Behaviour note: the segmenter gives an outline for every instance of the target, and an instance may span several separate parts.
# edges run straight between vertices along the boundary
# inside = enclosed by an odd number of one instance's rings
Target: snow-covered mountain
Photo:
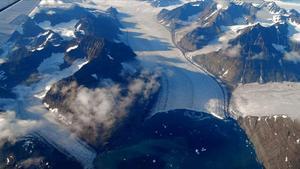
[[[109,136],[136,107],[146,107],[159,87],[157,76],[141,69],[135,58],[135,54],[130,47],[120,42],[120,24],[116,16],[118,11],[112,7],[105,10],[93,10],[73,3],[54,1],[42,1],[26,21],[9,39],[1,49],[1,57],[3,61],[0,66],[0,87],[1,107],[0,120],[5,122],[0,125],[1,130],[10,133],[10,138],[0,135],[0,146],[7,144],[8,148],[1,160],[0,164],[7,168],[36,168],[92,168],[95,155],[95,151],[90,145],[96,146],[103,145]],[[33,143],[48,146],[43,153],[38,146],[35,153],[26,155],[21,147],[16,148],[12,140],[17,141],[32,134],[34,139],[41,139]],[[50,156],[61,156],[62,165],[57,159]],[[21,127],[22,131],[15,129]],[[48,149],[54,153],[48,153]],[[89,100],[87,104],[85,99]]]
[[[250,3],[238,1],[232,1],[225,4],[221,4],[216,1],[208,0],[188,3],[171,10],[163,9],[158,17],[161,23],[173,32],[174,41],[186,54],[208,70],[232,85],[239,83],[279,81],[299,81],[299,64],[298,66],[299,44],[298,34],[299,26],[299,13],[295,10],[287,10],[280,7],[274,2],[270,2]]]
[[[181,2],[181,0],[144,0],[142,1],[147,1],[151,3],[153,6],[158,7],[165,7],[174,5],[182,3]]]
[[[26,22],[13,33],[0,50],[0,129],[4,131],[0,136],[0,168],[52,168],[56,169],[75,168],[92,169],[94,164],[131,168],[138,162],[152,163],[147,167],[172,168],[178,159],[186,159],[186,163],[202,157],[208,165],[220,148],[227,150],[229,133],[235,133],[233,138],[242,147],[247,159],[232,164],[244,167],[249,164],[259,167],[250,144],[236,122],[230,116],[228,109],[241,119],[245,115],[266,115],[264,127],[268,126],[270,118],[276,131],[276,119],[285,120],[289,116],[297,118],[298,101],[297,92],[299,87],[293,83],[300,81],[300,13],[296,10],[286,9],[274,2],[259,0],[148,0],[114,1],[83,0],[42,0],[38,7],[28,16]],[[166,142],[159,139],[172,139],[179,136],[179,145],[175,144],[175,150],[180,149],[178,158],[169,158],[174,150],[166,151],[165,147],[154,146],[157,138],[159,144]],[[169,113],[176,112],[200,125],[201,130],[187,127],[192,130],[182,130],[181,123],[172,123],[182,119],[175,116],[168,121]],[[246,129],[255,134],[251,120],[256,120],[255,126],[260,124],[258,118],[253,117],[238,120]],[[281,157],[277,158],[285,164],[298,166],[297,155],[289,151],[289,159],[297,162],[290,163]],[[134,133],[140,129],[147,129],[151,136]],[[197,144],[190,146],[191,140],[184,142],[186,135],[195,139]],[[299,145],[295,132],[289,144]],[[156,118],[154,127],[148,130],[146,124]],[[291,135],[288,130],[284,130],[280,139]],[[180,134],[172,131],[166,122],[170,122]],[[229,124],[230,128],[228,135],[221,130]],[[274,135],[266,130],[258,130],[263,135]],[[140,143],[141,136],[145,136],[148,143]],[[279,83],[271,84],[267,82],[281,82],[293,81],[285,84]],[[200,140],[203,129],[206,141]],[[210,148],[206,149],[205,144],[212,144],[212,153]],[[148,150],[152,154],[159,152],[157,156],[149,156]],[[270,108],[274,99],[277,105]],[[265,86],[251,82],[267,83]],[[272,111],[277,111],[281,116],[275,115]],[[212,159],[204,153],[211,153]],[[206,130],[207,125],[214,130]],[[231,154],[230,158],[235,158],[236,154]],[[253,83],[244,86],[240,83]],[[261,93],[265,96],[256,99]],[[213,115],[206,116],[204,111]],[[220,161],[227,163],[221,156]],[[222,136],[221,143],[219,137],[220,132]],[[211,132],[214,139],[210,140]],[[158,119],[162,115],[163,121]],[[184,151],[187,155],[181,156]],[[282,124],[288,126],[289,122]],[[124,156],[119,154],[125,152]]]

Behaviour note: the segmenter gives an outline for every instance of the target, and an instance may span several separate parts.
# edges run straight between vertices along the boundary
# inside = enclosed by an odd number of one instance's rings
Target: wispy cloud
[[[238,45],[228,47],[224,52],[225,56],[231,57],[235,58],[233,57],[240,57],[241,55],[241,47],[238,43]]]
[[[39,122],[34,120],[23,120],[16,117],[16,113],[12,111],[9,111],[5,112],[0,112],[0,148],[5,142],[9,141],[10,142],[15,142],[18,137],[22,136],[30,131],[35,127],[38,126]]]
[[[293,63],[297,63],[300,62],[300,53],[299,53],[295,51],[290,51],[292,52],[286,52],[284,55],[284,59],[290,61],[295,62]]]
[[[102,87],[92,89],[82,86],[78,86],[74,82],[67,86],[65,86],[58,92],[66,93],[72,90],[72,94],[69,94],[64,101],[64,106],[71,112],[61,113],[64,117],[64,120],[69,122],[67,126],[75,133],[80,136],[85,136],[87,133],[89,137],[88,141],[96,141],[96,139],[109,132],[111,128],[113,128],[116,122],[127,116],[134,104],[143,103],[148,100],[150,96],[156,92],[160,86],[157,80],[159,74],[152,74],[148,72],[144,72],[137,77],[129,80],[129,84],[125,85],[116,84],[110,80],[104,80],[102,83]],[[100,129],[103,132],[99,132]]]

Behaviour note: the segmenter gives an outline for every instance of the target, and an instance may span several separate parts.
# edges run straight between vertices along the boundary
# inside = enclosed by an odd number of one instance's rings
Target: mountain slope
[[[162,10],[158,17],[161,23],[171,30],[175,42],[180,49],[186,53],[186,55],[210,72],[224,80],[228,84],[234,86],[239,83],[287,81],[299,81],[299,65],[298,61],[299,49],[298,33],[299,27],[297,23],[299,19],[299,13],[294,10],[288,11],[271,2],[264,2],[259,5],[250,3],[234,1],[222,6],[220,3],[212,1],[198,2],[188,3],[171,10]]]

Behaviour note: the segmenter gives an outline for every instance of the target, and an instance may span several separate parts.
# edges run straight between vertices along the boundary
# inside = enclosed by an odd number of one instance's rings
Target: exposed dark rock
[[[189,33],[184,36],[178,43],[178,47],[179,45],[181,49],[185,51],[193,51],[201,48],[207,45],[208,45],[209,42],[216,38],[221,31],[221,28],[217,26],[215,27],[203,27],[195,29]]]
[[[101,38],[87,37],[80,41],[78,47],[67,54],[70,59],[65,60],[71,60],[77,57],[85,56],[89,62],[73,75],[61,80],[52,86],[43,101],[48,104],[50,109],[58,109],[59,115],[65,117],[62,119],[57,119],[63,124],[67,126],[81,138],[94,146],[100,146],[104,145],[111,134],[129,114],[134,113],[135,108],[140,105],[146,107],[152,95],[157,89],[157,85],[153,83],[152,74],[144,74],[140,72],[136,66],[137,72],[132,74],[127,73],[122,64],[125,62],[134,61],[135,54],[129,47],[121,43],[110,42]],[[82,99],[91,99],[90,96],[93,97],[89,106],[85,105],[87,109],[85,113],[87,118],[93,118],[96,122],[86,123],[76,109],[76,103]],[[111,107],[114,103],[112,112],[106,112],[105,106]],[[98,107],[97,110],[92,106],[98,106],[101,104],[104,110]],[[102,105],[104,101],[107,105]],[[98,116],[103,116],[100,120]],[[82,107],[77,108],[82,110]]]
[[[260,6],[254,6],[249,3],[239,3],[233,2],[229,3],[227,8],[220,9],[214,1],[199,1],[185,4],[174,9],[170,10],[162,10],[158,16],[159,21],[171,31],[175,44],[184,52],[189,52],[201,49],[206,45],[219,43],[219,39],[227,31],[226,26],[240,25],[252,23],[257,19],[257,13],[262,10],[272,13],[276,13],[281,15],[279,23],[269,26],[264,26],[257,24],[246,28],[242,28],[237,32],[238,36],[231,39],[228,44],[224,45],[220,50],[206,53],[202,55],[194,56],[194,60],[208,71],[225,81],[229,86],[234,86],[238,83],[246,83],[257,82],[262,83],[269,82],[296,81],[300,81],[300,70],[298,61],[294,56],[300,54],[299,43],[290,39],[290,33],[294,31],[287,21],[289,20],[298,23],[300,19],[300,14],[294,10],[287,11],[281,8],[271,1]]]
[[[85,37],[76,42],[75,42],[78,46],[77,48],[66,53],[65,58],[66,62],[71,63],[75,60],[79,58],[87,58],[87,60],[91,61],[95,59],[100,59],[102,57],[106,57],[106,61],[117,62],[113,60],[116,59],[118,63],[119,62],[129,61],[135,57],[135,55],[132,50],[129,47],[122,43],[116,43],[106,40],[103,38],[96,38],[92,36],[85,36]],[[110,56],[114,57],[112,58],[108,57]]]
[[[119,13],[117,9],[113,7],[110,7],[105,11],[115,18],[117,18],[117,16]]]
[[[0,65],[0,70],[4,71],[7,78],[1,81],[0,82],[0,86],[4,86],[3,87],[2,89],[9,93],[10,93],[12,88],[21,83],[26,81],[26,79],[30,77],[31,74],[37,73],[37,69],[41,62],[45,59],[51,56],[52,52],[57,53],[61,53],[65,51],[60,47],[56,47],[51,44],[49,44],[45,46],[43,50],[38,51],[29,51],[25,48],[23,47],[19,48],[12,53],[9,61],[4,63]]]
[[[242,5],[238,5],[233,3],[230,3],[227,9],[219,10],[216,9],[216,4],[212,3],[213,9],[206,7],[202,10],[200,14],[200,19],[196,22],[198,22],[198,26],[185,34],[178,42],[178,46],[184,51],[192,51],[200,49],[208,44],[213,41],[221,35],[224,31],[221,27],[234,25],[242,23],[240,22],[248,23],[254,20],[257,9],[251,5],[246,3]],[[207,13],[208,8],[211,10]]]
[[[254,145],[259,158],[263,164],[266,169],[296,169],[300,168],[300,124],[298,120],[293,120],[284,116],[272,117],[255,117],[251,116],[249,117],[239,118],[238,120],[243,129],[245,130],[248,136]]]
[[[163,9],[158,15],[157,17],[159,21],[172,31],[180,28],[184,26],[186,26],[186,22],[188,22],[191,17],[196,16],[198,17],[201,22],[201,19],[217,10],[216,5],[215,3],[214,3],[210,0],[206,1],[193,2],[185,4],[172,10]]]
[[[82,17],[76,25],[76,32],[77,36],[79,36],[83,34],[87,36],[103,37],[104,38],[111,40],[119,39],[119,34],[121,34],[121,32],[119,28],[121,26],[117,19],[116,20],[116,15],[115,11],[108,11],[110,12],[109,14],[111,15],[103,14],[98,14],[97,17]]]
[[[280,14],[286,14],[287,12],[286,10],[280,7],[274,2],[264,2],[262,5],[262,7],[266,7],[270,12]]]
[[[228,83],[233,86],[238,83],[245,83],[258,82],[262,83],[267,82],[296,81],[300,81],[300,72],[299,63],[288,59],[286,55],[291,52],[299,52],[299,45],[288,38],[288,24],[278,24],[268,27],[264,27],[258,24],[246,29],[237,37],[228,43],[233,46],[226,49],[222,49],[218,51],[195,57],[194,60],[202,65],[209,71],[216,75]]]
[[[7,55],[8,57],[8,61],[0,65],[0,70],[5,73],[5,79],[0,81],[0,97],[15,97],[11,90],[12,88],[21,83],[26,83],[33,80],[31,77],[36,76],[38,66],[46,59],[50,57],[54,53],[64,53],[68,47],[79,43],[79,48],[68,53],[66,53],[65,60],[65,64],[61,65],[61,68],[65,68],[78,58],[82,58],[86,57],[89,59],[98,54],[99,51],[93,51],[93,49],[101,49],[97,46],[89,46],[89,44],[96,44],[92,38],[92,37],[105,38],[109,40],[119,39],[118,38],[120,32],[119,27],[119,22],[109,13],[94,13],[94,12],[78,6],[75,6],[69,9],[53,8],[50,9],[55,11],[55,16],[51,15],[43,10],[35,15],[33,19],[28,19],[22,26],[22,32],[16,31],[9,40],[9,44],[13,44]],[[73,19],[80,19],[75,28],[77,34],[80,34],[72,40],[65,40],[57,33],[51,30],[43,30],[37,23],[53,19],[52,26],[63,22],[67,22]],[[107,48],[111,48],[112,52],[117,58],[120,55],[119,50],[125,50],[122,52],[127,52],[128,57],[134,56],[133,52],[126,47],[122,44],[116,44],[112,45],[108,40],[103,50]],[[84,48],[81,46],[82,42],[87,43]],[[83,35],[79,33],[83,31]]]
[[[297,11],[293,9],[289,11],[291,20],[293,22],[300,24],[300,13]]]
[[[35,23],[40,23],[45,21],[49,21],[53,27],[58,24],[68,22],[75,19],[79,20],[75,27],[77,32],[76,33],[77,36],[84,34],[88,36],[92,36],[101,37],[112,40],[120,38],[117,36],[122,32],[119,30],[120,24],[116,17],[117,11],[111,10],[106,11],[108,12],[98,12],[75,5],[69,9],[53,8],[50,9],[55,12],[49,15],[48,10],[43,10],[36,14],[33,19]]]

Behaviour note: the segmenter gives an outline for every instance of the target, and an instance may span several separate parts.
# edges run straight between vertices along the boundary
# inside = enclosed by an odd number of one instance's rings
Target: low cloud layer
[[[157,80],[158,76],[157,74],[152,74],[145,72],[138,77],[129,80],[129,84],[124,86],[116,84],[109,80],[104,80],[104,87],[92,89],[85,87],[72,84],[68,87],[64,87],[60,92],[65,92],[74,91],[65,99],[67,100],[63,106],[68,108],[71,112],[61,113],[59,109],[58,112],[64,116],[63,120],[68,121],[68,126],[76,135],[84,136],[88,133],[89,140],[96,141],[95,139],[100,135],[105,135],[105,133],[110,131],[118,120],[122,120],[130,111],[135,104],[143,104],[158,90],[159,84]]]
[[[63,5],[65,3],[63,1],[59,0],[43,0],[40,2],[40,6],[54,6],[54,7]]]
[[[9,141],[10,142],[15,142],[17,137],[22,136],[27,133],[32,129],[38,125],[38,122],[33,120],[24,120],[16,118],[16,113],[12,111],[9,111],[5,112],[0,112],[0,148],[5,142]]]
[[[235,58],[236,57],[240,57],[241,55],[241,46],[239,45],[235,45],[237,46],[232,46],[230,47],[225,50],[225,54],[226,56]]]
[[[300,54],[299,53],[295,51],[290,51],[292,52],[286,52],[284,55],[284,59],[295,63],[299,63],[300,61]]]

